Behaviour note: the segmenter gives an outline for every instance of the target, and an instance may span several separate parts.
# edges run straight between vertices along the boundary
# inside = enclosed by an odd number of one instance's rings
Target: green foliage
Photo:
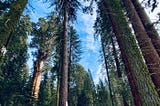
[[[67,5],[65,5],[65,0],[53,0],[55,1],[51,0],[46,0],[46,1],[51,3],[51,6],[55,5],[55,9],[60,16],[60,17],[60,19],[63,18],[62,19],[65,17],[61,17],[62,16],[63,16],[65,6],[69,7],[68,8],[67,12],[68,10],[68,14],[69,20],[73,22],[75,19],[76,21],[77,15],[76,17],[77,12],[80,8],[82,6],[80,2],[77,0],[69,0],[67,1]]]
[[[74,28],[71,26],[69,29],[69,56],[71,63],[71,64],[75,64],[80,61],[81,57],[80,58],[82,51],[81,46],[81,42],[79,38],[79,36]]]
[[[12,3],[16,1],[14,0],[4,0],[6,1],[2,0],[4,1],[1,0],[0,3],[0,16],[4,13],[9,9],[10,9]]]
[[[150,89],[150,92],[154,99],[155,96],[156,102],[154,103],[158,103],[158,98],[157,98],[152,85],[153,85],[149,76],[146,72],[148,72],[146,65],[145,65],[141,54],[136,43],[136,41],[134,37],[131,32],[131,30],[126,19],[126,17],[124,13],[124,11],[121,5],[120,6],[121,2],[118,0],[110,0],[110,4],[112,8],[113,12],[114,13],[107,13],[110,14],[114,14],[114,17],[116,21],[119,31],[122,42],[123,41],[121,46],[123,46],[125,51],[123,52],[126,52],[127,56],[126,58],[128,58],[131,65],[131,69],[133,70],[134,77],[135,76],[139,91],[141,95],[141,97],[144,102],[142,102],[146,105],[151,103],[147,102],[149,101],[148,97],[150,98],[150,96],[146,95],[148,91],[147,89],[149,89]],[[104,42],[108,45],[108,42],[107,44],[110,35],[113,36],[113,33],[110,21],[108,15],[103,13],[106,13],[105,9],[103,5],[103,1],[99,1],[98,4],[98,17],[97,22],[95,25],[96,31],[98,35],[100,34],[102,38],[103,43]],[[116,77],[113,77],[115,81],[114,82],[112,82],[114,86],[119,86],[119,84],[121,85],[120,89],[116,90],[115,88],[114,91],[114,96],[116,96],[117,90],[121,96],[122,94],[122,99],[124,96],[125,89],[122,88],[124,88],[124,84],[121,84],[121,81],[116,81],[117,80]],[[115,69],[114,67],[110,69],[112,70],[116,70]],[[114,65],[115,64],[110,64],[110,66],[114,66]],[[141,86],[146,86],[145,89]],[[105,56],[108,57],[112,57],[110,56]],[[109,62],[112,62],[110,59]],[[110,47],[110,46],[107,47],[111,48]],[[118,87],[113,87],[116,88]],[[121,99],[120,101],[122,101]],[[119,18],[120,17],[122,18]],[[129,104],[129,101],[128,102]]]
[[[0,28],[0,35],[3,36],[5,36],[0,39],[1,43],[4,43],[8,36],[9,36],[9,32],[10,34],[12,30],[13,32],[16,28],[18,22],[27,3],[27,0],[17,0],[17,1],[11,4],[11,8],[9,12],[5,13],[1,20],[0,19],[0,24],[3,25],[4,25],[4,26]],[[1,48],[3,44],[0,44],[0,46]]]
[[[99,80],[99,84],[97,84],[96,89],[97,92],[96,96],[97,94],[96,100],[97,102],[95,106],[111,106],[111,99],[109,93],[107,81],[107,79],[104,83],[100,78]]]
[[[88,74],[81,65],[77,65],[76,68],[76,69],[73,76],[74,76],[73,79],[74,79],[73,82],[71,82],[70,90],[69,95],[69,106],[93,106],[93,90],[91,80]]]
[[[38,105],[43,106],[49,106],[51,103],[51,95],[52,97],[51,92],[52,94],[51,87],[51,83],[48,75],[47,74],[49,73],[45,72],[47,73],[44,73],[44,79],[42,80],[40,89],[39,96]]]
[[[47,20],[43,18],[39,18],[39,21],[36,23],[32,23],[32,30],[31,35],[33,36],[30,46],[31,48],[35,48],[42,51],[47,52],[47,53],[52,52],[54,43],[55,36],[56,30],[56,26],[55,21],[52,21],[55,19],[51,19],[54,18],[53,16],[50,20],[47,21]]]
[[[26,101],[28,97],[27,96],[28,93],[26,92],[27,90],[27,82],[29,75],[28,68],[26,64],[28,56],[27,51],[27,28],[30,22],[28,16],[23,16],[19,22],[18,26],[12,36],[13,36],[8,46],[7,52],[5,57],[4,58],[4,63],[3,63],[1,68],[3,79],[4,80],[0,80],[1,85],[0,90],[0,102],[3,106],[5,104],[8,105],[15,105],[24,104]]]

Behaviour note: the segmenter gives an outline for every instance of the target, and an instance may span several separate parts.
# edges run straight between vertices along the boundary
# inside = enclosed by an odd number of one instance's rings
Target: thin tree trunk
[[[117,53],[115,46],[115,43],[113,37],[111,37],[111,41],[113,49],[113,55],[116,63],[117,69],[117,75],[119,79],[120,77],[119,81],[120,80],[124,83],[125,83],[122,78],[122,73],[120,68],[120,64]],[[127,102],[125,97],[123,95],[125,94],[121,93],[120,93],[122,97],[123,102],[123,106],[129,106]],[[120,88],[121,88],[121,87],[120,86]]]
[[[128,57],[123,47],[122,39],[121,39],[118,27],[115,20],[113,14],[111,13],[113,13],[111,8],[109,4],[109,1],[108,0],[104,0],[104,6],[106,7],[107,13],[109,13],[108,15],[112,25],[113,29],[114,32],[117,39],[118,44],[120,48],[120,50],[122,54],[123,62],[124,60],[126,70],[128,74],[127,73],[129,83],[131,87],[132,94],[134,98],[134,102],[136,106],[142,106],[142,102],[140,97],[140,93],[139,93],[135,78],[133,72],[132,74],[133,70],[132,71],[131,66],[129,62]]]
[[[64,7],[64,20],[63,25],[64,23],[64,30],[63,28],[64,33],[62,39],[62,62],[61,66],[62,65],[61,69],[60,82],[60,93],[59,106],[65,106],[69,103],[67,102],[68,94],[68,1],[66,0],[64,2],[65,9]]]
[[[158,33],[151,21],[144,9],[138,1],[139,0],[131,0],[140,18],[146,30],[148,35],[152,42],[152,43],[154,46],[160,58],[160,38]]]
[[[61,66],[61,57],[58,62],[57,75],[57,90],[56,103],[57,101],[56,106],[59,106],[60,92],[60,77],[61,73],[60,75],[61,71],[61,68],[60,70]]]
[[[123,0],[124,3],[127,11],[128,12],[128,16],[131,22],[136,35],[136,37],[142,52],[144,58],[151,76],[152,80],[156,87],[158,93],[160,96],[160,60],[159,56],[152,43],[146,32],[144,27],[132,3],[130,0]]]
[[[123,106],[129,106],[124,96],[122,95],[123,102]]]
[[[113,98],[114,100],[113,96],[111,86],[110,78],[108,68],[106,57],[105,47],[104,42],[102,36],[101,38],[101,42],[103,54],[105,64],[107,76],[108,80],[109,88],[110,95],[112,103],[112,106],[114,106],[114,103]]]
[[[116,47],[115,49],[115,44],[113,40],[113,37],[111,37],[111,41],[113,49],[113,54],[116,64],[117,70],[117,74],[118,78],[122,78],[122,73],[120,69],[120,65],[119,60],[117,54]]]
[[[71,53],[72,51],[71,46],[71,42],[72,34],[70,34],[69,41],[70,42],[69,45],[70,43],[69,48],[69,57],[68,70],[68,94],[70,94],[70,86],[71,78],[70,79],[71,76],[72,71],[71,73],[72,68],[71,70],[72,66],[71,68],[72,63],[70,62],[72,62],[71,57]],[[69,99],[68,103],[70,103],[70,97],[69,96],[71,95],[68,95],[68,101]]]
[[[60,93],[59,95],[60,91],[60,76],[58,75],[57,81],[58,79],[57,84],[57,106],[59,106],[59,99]]]

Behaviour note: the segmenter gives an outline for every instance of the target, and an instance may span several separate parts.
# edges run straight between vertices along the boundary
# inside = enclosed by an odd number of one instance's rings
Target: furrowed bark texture
[[[32,95],[34,99],[34,101],[37,101],[38,100],[38,96],[40,85],[42,74],[42,68],[44,65],[44,61],[40,60],[42,61],[39,61],[35,62],[34,72],[33,77],[33,82],[32,91]]]
[[[113,29],[114,32],[117,39],[118,44],[120,48],[121,54],[122,52],[122,57],[125,64],[126,71],[129,71],[126,73],[130,73],[128,74],[127,74],[130,86],[131,86],[132,96],[133,94],[135,105],[138,106],[142,106],[142,103],[138,89],[135,78],[134,78],[131,67],[129,61],[127,57],[128,57],[124,49],[123,45],[122,41],[123,42],[120,36],[121,36],[119,32],[119,30],[113,15],[113,13],[108,0],[104,0],[104,5],[106,8],[107,13],[112,25]]]
[[[59,106],[65,106],[67,105],[68,91],[68,5],[67,7],[68,3],[67,2],[69,1],[65,0],[64,3],[65,1],[64,6],[65,4],[64,15],[64,33],[62,39],[62,62],[61,66],[62,65],[61,69],[61,73],[59,74],[61,74],[60,79],[60,93]]]
[[[145,29],[135,9],[133,4],[132,4],[131,0],[123,0],[124,4],[125,4],[126,10],[127,10],[129,19],[132,24],[133,28],[135,32],[136,37],[141,50],[146,63],[151,76],[152,80],[156,87],[156,89],[159,95],[160,95],[160,60],[159,56],[152,43],[150,38],[149,38]]]
[[[158,33],[150,19],[144,9],[138,1],[139,0],[131,0],[140,18],[145,28],[145,30],[146,30],[148,35],[151,40],[151,41],[155,48],[159,56],[160,56],[160,38]]]
[[[131,29],[130,29],[125,16],[123,12],[118,9],[114,8],[112,9],[110,6],[109,9],[106,5],[106,3],[107,1],[109,5],[111,1],[110,2],[107,0],[103,0],[105,1],[104,6],[105,6],[107,11],[106,11],[109,18],[111,22],[113,28],[113,32],[115,33],[117,40],[122,56],[122,58],[125,64],[125,66],[127,73],[128,78],[132,93],[134,100],[136,106],[159,105],[160,103],[159,97],[155,89],[155,87],[152,81],[145,63],[144,64],[143,58],[137,44],[135,39],[131,32]],[[116,4],[112,4],[112,6],[114,5],[119,6],[120,3],[117,2],[120,0],[114,0],[118,3]],[[112,11],[114,10],[114,12]],[[119,18],[120,17],[122,18]]]
[[[37,57],[37,61],[34,62],[34,69],[33,76],[32,80],[33,78],[32,89],[32,94],[34,102],[33,100],[33,106],[35,106],[37,101],[38,101],[38,97],[40,86],[42,74],[42,70],[44,66],[44,63],[48,56],[48,53],[44,52],[40,50],[39,49]]]

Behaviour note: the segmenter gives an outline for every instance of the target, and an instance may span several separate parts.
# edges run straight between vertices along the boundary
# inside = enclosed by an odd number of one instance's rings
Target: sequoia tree
[[[55,36],[56,31],[56,27],[54,26],[55,22],[54,24],[54,19],[52,19],[56,17],[53,17],[53,18],[48,21],[47,21],[43,18],[39,18],[39,22],[37,23],[33,23],[32,31],[31,35],[32,33],[33,38],[32,39],[32,43],[31,41],[30,47],[38,49],[35,53],[36,59],[36,60],[34,63],[33,82],[32,87],[32,95],[34,99],[35,103],[38,99],[38,96],[40,85],[44,64],[46,60],[51,54],[53,49]]]
[[[129,27],[127,21],[126,23],[126,18],[123,12],[124,11],[119,9],[122,8],[119,4],[118,0],[115,3],[114,1],[114,6],[116,5],[117,8],[111,8],[110,3],[111,5],[111,1],[109,2],[108,0],[104,0],[104,2],[103,2],[105,7],[104,10],[106,9],[106,11],[114,32],[117,39],[118,45],[119,45],[122,56],[122,58],[124,62],[128,77],[129,83],[131,87],[132,94],[134,98],[135,105],[138,106],[146,105],[151,103],[151,102],[148,102],[152,99],[148,99],[146,98],[150,98],[152,94],[152,96],[155,100],[156,101],[152,102],[153,104],[159,104],[159,98],[155,90],[149,75],[150,74],[146,73],[148,71],[146,66],[144,62],[140,52],[138,48],[134,37],[131,33],[131,31]],[[148,93],[148,90],[144,89],[144,86],[150,89],[150,95],[146,94]],[[140,80],[143,80],[143,84],[142,84]],[[116,15],[112,15],[116,13]],[[120,17],[122,18],[119,18]]]
[[[142,7],[140,3],[139,4],[138,0],[131,0],[136,10],[136,11],[138,14],[144,26],[147,33],[147,34],[151,40],[153,45],[155,48],[159,56],[160,56],[160,38],[158,33],[154,26],[154,22],[153,24],[150,19],[144,9],[144,7]]]
[[[144,58],[149,71],[151,77],[154,84],[155,84],[156,88],[157,91],[160,96],[160,89],[159,91],[160,87],[160,60],[159,56],[152,43],[151,40],[147,34],[147,33],[140,18],[139,17],[132,2],[130,1],[132,0],[123,0],[124,3],[128,14],[129,19],[132,24],[137,40],[142,52]]]

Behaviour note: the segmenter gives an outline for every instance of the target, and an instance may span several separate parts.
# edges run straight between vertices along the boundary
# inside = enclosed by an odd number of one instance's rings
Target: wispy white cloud
[[[86,47],[94,52],[97,52],[98,50],[98,44],[94,39],[94,31],[93,26],[96,19],[96,8],[93,8],[93,14],[92,15],[88,14],[80,13],[78,16],[80,20],[81,21],[79,21],[82,25],[79,27],[81,31],[86,33],[86,36],[84,38],[85,45]]]
[[[93,79],[95,84],[98,84],[99,83],[99,79],[102,79],[100,80],[104,81],[106,77],[106,73],[105,69],[104,69],[102,64],[99,64],[98,69],[95,74]]]

